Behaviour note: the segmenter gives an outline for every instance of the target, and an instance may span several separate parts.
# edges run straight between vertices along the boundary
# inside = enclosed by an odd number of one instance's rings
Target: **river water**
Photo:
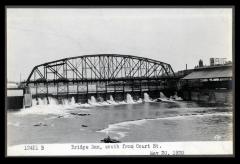
[[[59,105],[53,98],[48,105],[43,100],[37,105],[33,101],[33,107],[11,112],[7,111],[7,143],[9,146],[21,144],[44,143],[98,143],[104,138],[108,136],[119,140],[122,142],[163,142],[186,141],[212,141],[216,140],[225,141],[233,141],[233,120],[232,107],[222,106],[217,106],[211,107],[206,105],[198,104],[194,102],[179,101],[159,102],[154,102],[145,94],[144,100],[134,101],[129,94],[126,101],[120,102],[115,102],[112,98],[106,102],[98,103],[93,96],[87,104],[76,104],[73,98],[69,101],[66,100],[63,104]]]

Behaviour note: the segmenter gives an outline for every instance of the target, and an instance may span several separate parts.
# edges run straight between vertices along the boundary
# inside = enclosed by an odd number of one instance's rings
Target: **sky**
[[[132,55],[149,58],[168,63],[170,64],[175,72],[181,70],[185,69],[186,65],[190,69],[197,65],[199,60],[202,59],[204,65],[209,65],[209,58],[213,57],[220,58],[225,58],[232,61],[232,9],[228,8],[168,8],[68,8],[7,8],[7,77],[8,81],[19,81],[21,76],[21,80],[26,80],[34,66],[43,63],[68,57],[78,56],[92,54],[117,54]]]

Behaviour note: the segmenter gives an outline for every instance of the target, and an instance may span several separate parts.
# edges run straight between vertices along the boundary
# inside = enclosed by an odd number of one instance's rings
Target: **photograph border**
[[[235,145],[236,139],[235,141],[236,129],[235,125],[236,123],[236,112],[235,93],[235,87],[236,71],[235,65],[236,63],[235,48],[235,6],[233,5],[226,5],[220,6],[222,5],[210,6],[209,5],[203,6],[191,6],[193,5],[187,6],[174,6],[176,5],[163,6],[159,5],[155,6],[149,5],[137,6],[139,5],[133,6],[127,6],[123,5],[119,6],[106,5],[100,6],[69,6],[54,6],[56,5],[51,6],[33,5],[35,6],[30,5],[28,6],[10,5],[6,5],[5,8],[5,44],[7,44],[7,33],[6,35],[7,27],[7,17],[6,13],[8,8],[62,8],[80,8],[78,9],[87,8],[232,8],[233,13],[232,14],[232,21],[233,19],[232,28],[232,43],[233,75],[233,128],[233,155],[194,155],[172,156],[166,156],[170,158],[177,157],[208,157],[235,157],[236,155]],[[26,156],[20,157],[22,156],[7,156],[7,125],[6,127],[7,119],[7,112],[5,107],[4,117],[5,115],[5,154],[7,158],[17,157],[22,158],[26,158]],[[113,155],[107,156],[109,155],[105,156],[102,157],[106,157],[137,157],[154,157],[154,158],[157,156],[148,156],[142,155],[137,156],[127,155],[120,155],[118,156]],[[7,45],[5,45],[5,65],[7,62]],[[100,157],[98,156],[78,156],[81,157],[85,157],[89,158]],[[6,64],[5,66],[5,85],[6,83],[6,77],[7,71]],[[63,157],[79,157],[77,156],[60,156]],[[6,103],[6,87],[5,89],[5,105]],[[38,156],[30,156],[31,158],[40,157]],[[40,156],[41,157],[54,157],[52,156]],[[158,156],[156,157],[163,157],[165,156]]]

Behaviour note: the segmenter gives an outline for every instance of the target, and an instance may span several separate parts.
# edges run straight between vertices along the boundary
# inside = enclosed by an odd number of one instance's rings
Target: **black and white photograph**
[[[148,7],[144,8],[132,7],[62,7],[58,8],[50,7],[6,7],[6,90],[6,144],[7,156],[109,156],[113,155],[122,156],[152,156],[227,155],[234,155],[234,62],[233,32],[234,7],[187,7]]]

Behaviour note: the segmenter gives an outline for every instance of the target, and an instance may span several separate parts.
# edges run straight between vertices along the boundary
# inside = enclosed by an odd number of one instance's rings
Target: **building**
[[[12,82],[8,82],[7,85],[7,89],[6,104],[6,108],[9,110],[17,110],[21,109],[25,107],[30,107],[32,104],[31,94],[27,93],[26,94],[27,90],[19,85],[17,84],[19,83]]]
[[[232,64],[221,64],[223,65],[218,65],[199,67],[193,70],[187,75],[180,80],[180,88],[183,99],[188,100],[200,101],[214,103],[226,103],[231,104],[232,102],[232,87],[233,83],[232,78],[233,71],[232,68]]]
[[[14,82],[8,82],[7,85],[7,90],[6,105],[7,109],[12,110],[20,109],[23,108],[23,104],[24,90],[20,88],[18,88],[18,84]]]

